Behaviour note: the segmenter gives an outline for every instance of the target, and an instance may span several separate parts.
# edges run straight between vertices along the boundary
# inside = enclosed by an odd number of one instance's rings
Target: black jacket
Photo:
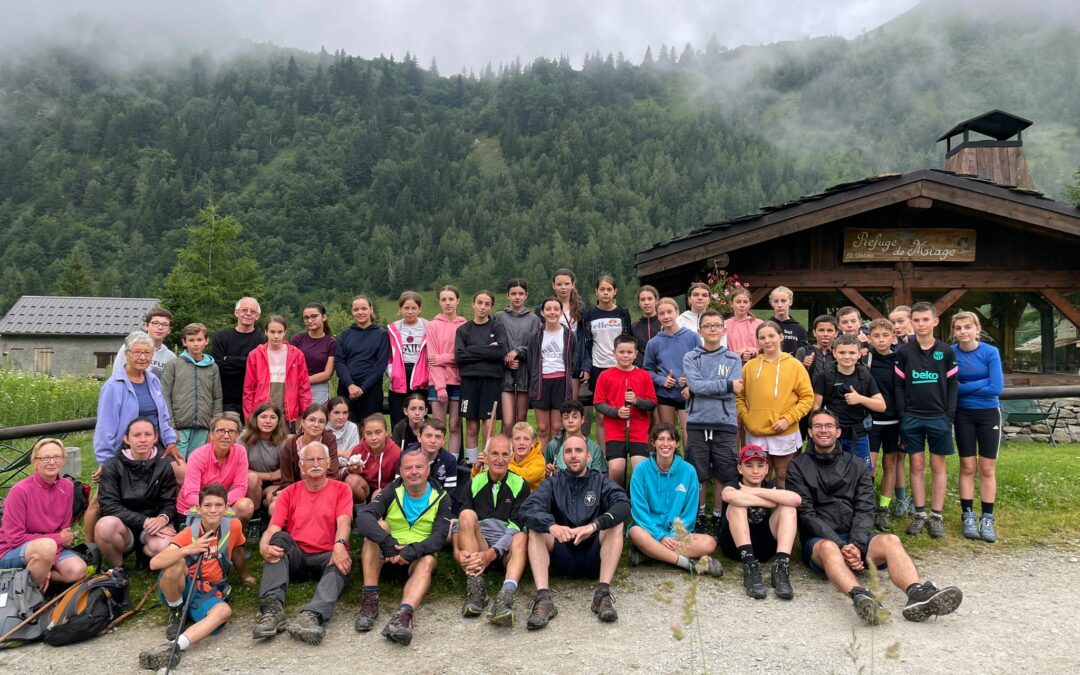
[[[103,465],[99,481],[98,497],[102,516],[113,516],[118,518],[136,535],[141,532],[146,518],[165,514],[172,522],[176,514],[177,485],[170,461],[159,456],[149,460],[135,461],[120,454]]]
[[[559,471],[543,481],[534,493],[530,495],[521,508],[521,517],[529,530],[546,533],[552,525],[561,525],[573,528],[596,522],[600,529],[608,529],[624,522],[630,514],[630,502],[624,489],[609,479],[607,475],[591,469],[584,476],[576,477],[567,470]]]
[[[393,548],[399,543],[392,534],[382,528],[378,521],[385,519],[391,507],[397,500],[397,490],[403,483],[400,477],[386,487],[368,504],[362,508],[356,519],[356,527],[361,535],[379,545],[383,559],[399,554],[407,561],[414,561],[428,554],[435,554],[442,549],[448,535],[451,516],[451,500],[444,490],[434,483],[430,483],[432,487],[439,495],[437,502],[428,507],[437,509],[433,521],[431,533],[426,539],[406,546],[399,552]],[[403,508],[400,503],[394,508]]]
[[[505,329],[501,322],[491,318],[486,323],[478,325],[472,319],[457,328],[455,342],[455,358],[461,377],[492,378],[502,378],[504,373],[503,359],[508,352],[507,339]]]
[[[654,316],[647,318],[643,316],[631,326],[631,332],[637,341],[638,349],[638,354],[634,362],[637,367],[643,367],[643,362],[645,349],[649,340],[662,330],[658,318]]]
[[[528,373],[529,393],[530,399],[539,400],[541,395],[542,379],[542,347],[545,328],[542,324],[539,329],[530,337],[526,353],[526,366]],[[568,400],[572,397],[572,384],[578,374],[579,354],[579,345],[576,335],[563,326],[563,347],[562,352],[566,368],[563,376],[564,398]]]
[[[848,542],[858,547],[864,558],[871,537],[875,505],[873,480],[863,460],[850,453],[842,451],[838,445],[831,454],[819,454],[812,450],[794,458],[788,468],[786,487],[801,496],[801,504],[797,509],[799,534],[803,541],[817,537],[828,539],[839,545],[844,545],[837,532],[847,533]]]

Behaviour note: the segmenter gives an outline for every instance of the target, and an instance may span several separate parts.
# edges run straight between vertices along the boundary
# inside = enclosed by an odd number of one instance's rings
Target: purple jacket
[[[118,368],[103,385],[99,395],[96,424],[93,441],[94,454],[99,467],[117,455],[128,424],[138,417],[139,409],[138,399],[133,386],[124,368]],[[166,446],[177,443],[177,435],[171,424],[168,407],[164,398],[160,380],[147,369],[145,378],[157,409],[161,442]]]

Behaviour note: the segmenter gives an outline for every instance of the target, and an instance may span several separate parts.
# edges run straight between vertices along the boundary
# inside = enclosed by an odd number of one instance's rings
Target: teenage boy
[[[190,323],[182,330],[182,341],[185,348],[179,357],[168,362],[161,377],[162,392],[169,409],[172,422],[178,436],[177,447],[185,460],[190,451],[208,442],[210,420],[223,411],[222,389],[218,367],[213,358],[205,352],[209,339],[206,327],[200,323]]]
[[[164,341],[170,332],[173,316],[171,312],[163,307],[154,307],[148,311],[144,318],[143,330],[149,335],[154,343],[155,349],[152,355],[149,370],[161,380],[166,365],[177,357],[172,350],[165,345]],[[117,372],[126,365],[127,357],[125,345],[121,346],[113,362],[113,373]]]
[[[841,425],[840,445],[844,451],[853,453],[863,461],[872,476],[873,470],[865,421],[870,412],[884,412],[886,404],[868,368],[859,362],[860,347],[857,338],[850,334],[842,334],[833,343],[833,353],[836,363],[813,380],[814,396],[814,409],[826,408],[836,413]]]
[[[805,328],[790,316],[790,312],[794,298],[793,292],[788,287],[780,286],[773,289],[769,296],[769,302],[773,309],[774,315],[771,320],[775,322],[781,327],[782,339],[781,348],[783,352],[794,354],[798,349],[807,343],[807,334]]]
[[[625,484],[627,459],[633,468],[649,457],[648,435],[652,411],[656,408],[656,393],[649,373],[633,364],[637,354],[637,341],[631,334],[621,334],[614,339],[614,354],[616,365],[602,372],[596,382],[594,390],[594,408],[602,415],[606,442],[605,457],[607,461],[609,477],[621,486]]]
[[[861,351],[865,352],[867,350],[869,341],[868,336],[863,330],[861,314],[857,308],[850,306],[846,306],[840,308],[837,312],[836,317],[841,335],[853,335],[859,342]]]
[[[946,489],[946,458],[953,453],[952,427],[958,396],[958,368],[954,352],[948,345],[934,337],[934,329],[939,322],[935,305],[920,301],[912,306],[911,321],[916,337],[899,349],[896,355],[895,372],[898,378],[895,390],[897,415],[900,419],[900,438],[910,458],[910,485],[916,512],[907,531],[911,535],[917,535],[927,528],[931,537],[938,538],[945,536],[942,514]],[[931,514],[926,514],[925,475],[925,447],[930,449],[932,481]]]
[[[907,453],[901,452],[896,459],[895,485],[894,492],[896,500],[893,506],[892,513],[893,517],[898,518],[914,515],[914,505],[906,487],[907,477],[905,470],[905,460],[908,459]],[[894,332],[893,347],[894,354],[902,346],[913,340],[914,336],[911,329],[911,307],[904,305],[899,305],[889,313],[888,318],[893,325]],[[899,435],[899,426],[896,431]]]
[[[703,344],[684,356],[683,367],[691,397],[687,403],[687,429],[686,458],[695,470],[699,486],[699,497],[696,532],[715,534],[723,509],[721,491],[724,484],[737,479],[737,430],[736,395],[742,391],[742,357],[721,345],[725,332],[725,325],[721,314],[714,310],[708,310],[701,315],[699,329]],[[714,485],[712,522],[708,522],[705,509],[707,483],[711,477]]]
[[[875,513],[874,528],[883,531],[890,530],[889,509],[897,475],[897,462],[902,456],[899,450],[899,419],[896,414],[895,399],[896,376],[895,371],[895,354],[892,347],[895,337],[893,325],[886,319],[875,319],[869,325],[869,336],[871,348],[865,356],[865,361],[886,404],[884,412],[870,411],[873,422],[868,437],[872,463],[876,461],[879,451],[883,453],[880,464],[883,468],[877,509]]]
[[[560,413],[562,428],[548,443],[544,451],[545,470],[547,477],[566,468],[562,451],[565,441],[572,437],[579,437],[586,441],[589,458],[588,463],[589,468],[602,473],[607,473],[608,469],[604,454],[596,443],[583,434],[582,429],[584,422],[585,407],[577,399],[571,399],[563,402],[560,406]]]
[[[817,375],[825,370],[834,360],[832,355],[831,346],[839,331],[839,325],[835,317],[831,315],[820,315],[814,319],[812,331],[816,344],[800,347],[793,355],[805,366],[812,381]]]
[[[419,448],[427,460],[429,465],[428,480],[447,492],[455,509],[457,505],[458,479],[458,463],[456,458],[442,447],[445,437],[445,425],[441,420],[434,418],[424,419],[420,426],[419,444],[411,446],[400,453],[404,458],[405,450]],[[400,477],[400,459],[397,475]]]
[[[796,509],[802,501],[795,492],[778,488],[775,482],[767,480],[770,469],[767,450],[759,446],[749,445],[741,449],[737,467],[740,479],[727,483],[722,492],[725,508],[719,532],[719,545],[725,556],[743,563],[743,586],[749,597],[762,600],[767,596],[760,564],[776,557],[771,571],[770,582],[776,596],[783,599],[792,599],[795,595],[790,583],[790,557],[797,529]]]
[[[210,483],[200,490],[196,521],[176,535],[169,546],[150,560],[150,568],[159,572],[159,594],[169,610],[169,620],[166,630],[166,642],[139,654],[140,666],[152,670],[175,667],[188,647],[214,633],[231,617],[232,611],[225,599],[227,588],[225,581],[233,551],[245,543],[243,528],[239,519],[226,516],[227,506],[227,490],[219,483]],[[193,622],[177,639],[181,623],[187,618],[183,614],[183,604],[190,595],[188,615]],[[194,588],[196,574],[202,568],[198,587]]]

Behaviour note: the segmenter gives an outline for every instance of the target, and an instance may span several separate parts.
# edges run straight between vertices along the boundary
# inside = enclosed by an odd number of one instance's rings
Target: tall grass
[[[0,370],[0,427],[7,427],[90,417],[94,416],[101,382],[95,379],[67,377],[56,378],[10,370]]]

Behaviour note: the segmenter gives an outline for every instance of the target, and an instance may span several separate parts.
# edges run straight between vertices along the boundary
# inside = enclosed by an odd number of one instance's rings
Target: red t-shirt
[[[229,539],[227,543],[227,551],[221,551],[231,560],[233,551],[246,542],[241,521],[233,516],[229,530]],[[202,561],[202,580],[208,584],[212,585],[222,580],[224,576],[220,563],[216,557]],[[189,526],[173,537],[172,542],[181,549],[193,543],[192,530]],[[195,565],[189,565],[189,575],[195,577]],[[219,541],[214,538],[212,552],[217,552]]]
[[[627,388],[631,388],[637,398],[650,400],[655,404],[657,400],[652,380],[646,371],[636,367],[628,371],[622,371],[616,367],[605,370],[599,377],[594,390],[594,403],[602,403],[618,408],[625,405],[625,393]],[[648,436],[650,420],[650,414],[634,406],[630,406],[630,426],[629,441],[635,443],[648,443]],[[626,437],[626,420],[619,418],[613,418],[605,415],[603,419],[606,442],[619,441]]]
[[[337,537],[336,519],[340,516],[352,517],[353,501],[351,487],[337,480],[329,480],[320,491],[311,491],[304,481],[295,483],[280,491],[271,523],[288,532],[303,552],[310,553],[322,553],[332,550]]]

